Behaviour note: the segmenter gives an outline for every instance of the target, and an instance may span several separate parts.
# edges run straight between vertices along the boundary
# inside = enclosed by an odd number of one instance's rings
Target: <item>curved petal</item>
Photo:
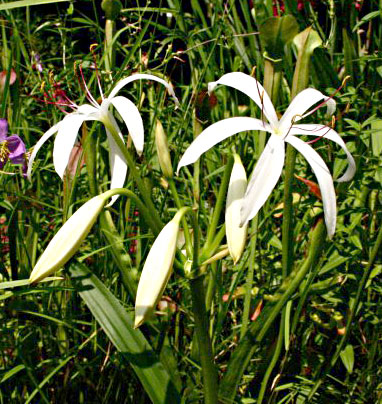
[[[82,114],[73,113],[68,115],[61,121],[55,141],[54,145],[53,156],[53,161],[55,169],[57,173],[60,177],[62,179],[70,157],[71,151],[74,145],[79,130],[82,124],[87,118],[87,116]]]
[[[241,72],[232,72],[224,75],[217,81],[208,83],[208,91],[210,92],[214,90],[217,85],[223,84],[236,89],[244,93],[254,101],[261,109],[273,129],[274,128],[278,127],[278,118],[271,100],[267,93],[261,84],[253,77]]]
[[[136,80],[145,79],[149,80],[156,81],[164,85],[167,89],[169,93],[174,99],[175,102],[178,107],[179,103],[179,102],[174,92],[172,84],[156,76],[149,74],[134,74],[119,81],[115,86],[111,92],[108,98],[111,99],[126,85]]]
[[[280,120],[279,125],[280,130],[287,130],[296,122],[311,113],[303,114],[312,106],[318,102],[322,100],[326,103],[327,107],[327,112],[330,116],[334,113],[336,106],[335,101],[331,98],[326,96],[319,91],[315,89],[311,88],[307,88],[295,96],[287,109]]]
[[[109,100],[114,106],[124,121],[128,129],[133,142],[138,154],[141,155],[143,151],[144,141],[144,130],[142,118],[138,109],[133,102],[126,98],[121,96],[117,96]]]
[[[250,180],[242,203],[241,214],[241,226],[245,224],[256,215],[267,199],[280,178],[284,164],[285,158],[285,143],[283,139],[276,135],[272,135],[269,140],[255,167]]]
[[[248,117],[235,117],[231,118],[225,119],[211,125],[202,132],[191,144],[187,149],[179,162],[177,170],[178,175],[180,168],[189,164],[193,163],[205,152],[218,143],[231,136],[242,131],[253,130],[271,131],[269,124],[264,125],[260,120]]]
[[[332,238],[334,234],[336,225],[336,196],[332,177],[328,168],[323,160],[317,152],[310,146],[300,139],[294,136],[288,136],[286,140],[289,143],[299,151],[306,159],[312,168],[313,172],[314,172],[319,184],[322,197],[324,211],[325,221],[329,238]]]
[[[355,173],[356,169],[356,165],[353,157],[347,148],[345,143],[337,132],[332,129],[328,127],[323,125],[309,124],[300,124],[292,127],[289,135],[303,135],[314,136],[318,138],[321,137],[331,140],[339,145],[343,149],[346,154],[348,162],[348,167],[346,171],[340,178],[335,181],[340,182],[350,181],[353,177]]]
[[[108,129],[106,129],[107,136],[110,149],[109,152],[109,157],[111,173],[111,178],[110,189],[117,188],[122,188],[124,184],[126,178],[127,168],[127,164],[122,152],[115,141],[114,141],[113,137]],[[115,127],[122,141],[124,142],[122,133],[114,117],[111,114],[109,118]],[[106,206],[110,206],[118,199],[119,195],[114,195],[111,199],[110,203]]]
[[[59,123],[50,128],[47,132],[46,131],[33,148],[33,150],[28,162],[27,174],[27,178],[31,181],[31,176],[32,166],[37,153],[44,143],[53,135],[57,132],[61,123],[60,121]]]

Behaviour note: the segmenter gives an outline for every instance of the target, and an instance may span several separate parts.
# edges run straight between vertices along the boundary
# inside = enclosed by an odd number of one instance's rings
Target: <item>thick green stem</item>
[[[204,391],[204,400],[205,404],[214,404],[218,403],[218,379],[217,370],[214,363],[211,342],[208,330],[209,330],[209,324],[206,311],[205,302],[205,294],[203,282],[204,278],[203,276],[190,280],[190,286],[192,298],[192,308],[194,316],[195,326],[196,331],[203,377]]]

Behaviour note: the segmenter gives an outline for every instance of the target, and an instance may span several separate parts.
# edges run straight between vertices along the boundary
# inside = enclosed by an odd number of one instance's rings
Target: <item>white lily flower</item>
[[[138,109],[131,100],[125,97],[116,95],[124,86],[135,80],[146,79],[156,81],[164,85],[178,104],[172,85],[159,77],[149,74],[135,74],[119,81],[115,86],[108,97],[104,97],[101,89],[102,101],[100,105],[90,93],[85,83],[84,84],[90,104],[87,104],[79,106],[69,100],[64,105],[73,109],[73,111],[67,115],[62,120],[47,131],[40,139],[34,147],[29,160],[27,175],[30,180],[32,165],[37,153],[43,144],[53,135],[57,133],[54,145],[53,156],[54,167],[58,174],[62,179],[69,160],[71,151],[75,143],[80,128],[83,122],[88,121],[99,121],[104,124],[110,148],[109,153],[111,172],[111,180],[110,189],[123,187],[127,171],[127,164],[122,152],[117,145],[109,130],[115,130],[123,142],[123,135],[115,119],[109,110],[110,104],[114,106],[127,126],[134,145],[138,154],[142,154],[144,142],[144,133],[143,122]],[[111,205],[118,196],[117,195],[112,198]]]
[[[261,109],[264,116],[268,122],[249,117],[236,117],[225,119],[209,126],[193,141],[180,160],[177,171],[182,167],[195,162],[202,154],[221,141],[239,132],[251,130],[268,131],[271,135],[258,161],[250,179],[244,198],[241,213],[241,225],[245,224],[256,215],[268,198],[271,192],[280,178],[285,158],[285,142],[289,143],[299,151],[307,160],[316,176],[321,191],[326,225],[329,238],[333,236],[336,224],[336,197],[332,177],[326,164],[316,151],[307,143],[298,138],[297,135],[304,135],[327,138],[338,144],[345,151],[348,162],[348,167],[344,175],[336,181],[349,181],[355,173],[355,162],[344,142],[336,131],[324,125],[318,124],[297,124],[295,123],[316,110],[305,112],[311,107],[320,101],[327,105],[328,113],[332,114],[335,110],[335,101],[315,89],[309,88],[302,91],[294,98],[282,117],[279,121],[275,109],[267,93],[256,79],[246,74],[238,72],[224,74],[218,81],[209,83],[208,87],[210,92],[219,84],[223,84],[241,91],[250,97]]]

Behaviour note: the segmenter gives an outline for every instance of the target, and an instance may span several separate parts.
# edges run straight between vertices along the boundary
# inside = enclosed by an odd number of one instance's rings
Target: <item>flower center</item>
[[[10,150],[9,150],[7,141],[2,141],[4,142],[0,143],[0,161],[1,163],[5,163],[8,159],[9,153],[10,155]]]

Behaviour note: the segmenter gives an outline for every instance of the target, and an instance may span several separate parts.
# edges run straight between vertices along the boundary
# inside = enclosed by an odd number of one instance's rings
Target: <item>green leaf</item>
[[[354,363],[354,350],[352,345],[350,344],[348,344],[342,352],[341,350],[340,357],[345,367],[350,375],[353,371]]]
[[[370,21],[372,19],[382,15],[381,9],[377,11],[374,11],[367,14],[368,15],[363,16],[361,20],[353,27],[352,32],[355,32],[360,26],[366,22]]]
[[[19,0],[21,1],[16,1],[10,2],[6,4],[1,4],[0,7],[0,11],[3,10],[7,10],[22,7],[33,6],[38,5],[55,3],[64,2],[68,2],[71,0]]]
[[[71,266],[70,271],[74,287],[78,290],[80,295],[100,325],[111,341],[122,355],[128,360],[141,382],[146,392],[154,404],[176,403],[180,402],[179,394],[174,385],[168,372],[160,361],[150,345],[140,331],[133,329],[133,318],[120,303],[117,299],[99,279],[95,275],[90,273],[84,265],[78,263]]]
[[[376,119],[371,123],[371,127],[372,133],[371,132],[372,150],[373,154],[375,157],[379,157],[382,151],[382,119]]]
[[[274,59],[281,59],[284,53],[284,46],[291,41],[298,33],[298,25],[294,17],[290,15],[288,15],[281,17],[270,17],[262,23],[259,30],[260,32],[260,38],[268,55]]]

